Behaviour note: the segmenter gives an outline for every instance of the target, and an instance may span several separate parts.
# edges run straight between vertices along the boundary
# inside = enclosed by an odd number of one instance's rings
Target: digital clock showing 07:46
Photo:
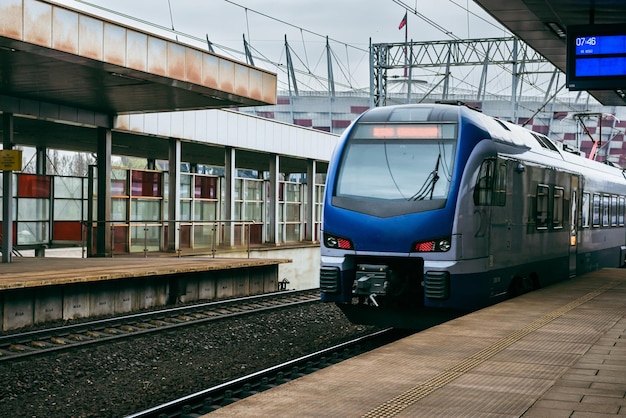
[[[575,41],[575,43],[577,47],[586,46],[595,46],[597,41],[596,37],[595,36],[592,36],[588,37],[577,37]]]

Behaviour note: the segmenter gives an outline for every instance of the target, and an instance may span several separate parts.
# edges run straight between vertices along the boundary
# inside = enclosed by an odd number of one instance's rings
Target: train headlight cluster
[[[451,242],[450,238],[441,238],[436,240],[423,241],[415,242],[412,247],[411,252],[446,252],[450,250],[451,246]]]
[[[351,240],[344,238],[325,233],[324,234],[324,243],[326,247],[331,248],[339,249],[350,250],[354,249],[354,246]]]

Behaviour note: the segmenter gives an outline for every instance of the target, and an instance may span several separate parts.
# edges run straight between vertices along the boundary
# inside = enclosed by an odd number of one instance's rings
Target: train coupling
[[[354,294],[360,296],[367,296],[376,307],[379,304],[376,302],[375,295],[382,295],[386,294],[389,270],[388,266],[382,265],[368,265],[362,264],[357,266],[354,287]]]

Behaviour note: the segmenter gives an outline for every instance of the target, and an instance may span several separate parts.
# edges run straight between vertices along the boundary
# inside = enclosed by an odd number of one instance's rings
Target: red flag
[[[400,23],[398,28],[399,30],[403,28],[407,23],[407,13],[409,12],[406,12],[405,15]]]

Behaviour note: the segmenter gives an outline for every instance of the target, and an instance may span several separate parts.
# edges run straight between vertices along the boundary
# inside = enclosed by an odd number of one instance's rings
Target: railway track
[[[213,302],[175,307],[105,319],[0,336],[0,361],[10,361],[43,354],[132,337],[148,333],[163,331],[241,315],[247,315],[264,311],[319,301],[319,289],[302,291],[287,291]]]
[[[298,358],[204,390],[128,416],[125,418],[178,418],[196,416],[209,413],[241,399],[263,391],[331,365],[374,349],[411,334],[411,331],[402,331],[389,328]]]

